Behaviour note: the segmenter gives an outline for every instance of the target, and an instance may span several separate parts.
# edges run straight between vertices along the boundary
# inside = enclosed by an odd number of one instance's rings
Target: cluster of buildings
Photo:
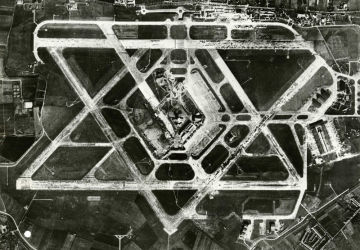
[[[136,0],[114,0],[114,5],[116,5],[128,7],[135,7],[136,3]]]
[[[39,123],[39,109],[42,104],[44,97],[44,90],[37,89],[38,83],[36,79],[32,81],[28,81],[21,79],[0,79],[0,105],[1,109],[0,118],[0,136],[32,136],[40,134],[40,126],[36,126],[36,123]]]
[[[301,245],[305,247],[310,250],[315,250],[322,249],[328,241],[329,239],[325,232],[319,224],[316,224],[315,226],[307,228],[301,240]]]
[[[317,109],[318,109],[329,99],[331,95],[331,91],[328,89],[322,88],[313,96],[311,106],[309,107],[309,111],[312,112],[313,112]]]
[[[330,108],[331,113],[335,112],[340,115],[345,114],[352,114],[354,110],[354,87],[351,85],[355,84],[350,80],[346,78],[341,77],[337,83],[337,98],[336,100]]]
[[[31,11],[35,10],[39,10],[43,9],[45,5],[45,1],[41,0],[17,0],[16,3],[18,6],[22,6],[24,9],[25,10]]]
[[[284,228],[284,223],[279,220],[253,220],[251,221],[247,220],[243,220],[241,228],[240,233],[237,240],[239,242],[241,242],[245,240],[250,240],[254,238],[254,237],[274,235],[280,233]]]
[[[317,13],[312,13],[308,12],[310,13],[301,14],[297,14],[297,15],[293,22],[302,27],[320,26],[325,25],[333,25],[343,23],[349,23],[351,22],[351,18],[348,14],[342,13],[341,14],[335,13],[329,13],[325,14]]]
[[[311,220],[301,238],[300,244],[307,249],[312,250],[318,250],[322,249],[327,244],[331,244],[331,240],[341,233],[344,234],[344,230],[348,230],[347,234],[354,234],[351,223],[353,218],[359,213],[360,209],[359,197],[357,196],[356,192],[357,188],[354,191],[347,194],[344,198],[339,200],[328,208],[318,216],[316,220],[314,219]]]
[[[165,90],[166,96],[162,100],[157,108],[165,112],[171,124],[175,131],[175,135],[172,139],[172,149],[181,149],[185,143],[202,124],[203,123],[204,117],[193,101],[191,97],[184,87],[184,78],[180,77],[176,77],[168,71],[164,71],[166,72],[155,74],[155,88]]]
[[[310,132],[308,138],[309,148],[314,160],[314,164],[320,164],[326,162],[330,162],[342,156],[346,153],[346,150],[341,142],[338,134],[334,125],[333,120],[324,120],[322,119],[309,125],[308,128]]]
[[[0,214],[0,249],[9,249],[10,245],[9,246],[10,242],[9,236],[13,236],[14,234],[14,233],[10,231],[8,226],[7,224],[7,220],[6,216]]]

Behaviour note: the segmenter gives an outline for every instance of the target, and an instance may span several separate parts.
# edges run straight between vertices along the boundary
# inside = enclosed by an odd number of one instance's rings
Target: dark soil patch
[[[235,113],[246,112],[246,109],[245,109],[243,104],[233,89],[230,84],[226,83],[220,89],[220,93],[224,99],[232,113]]]
[[[256,28],[256,39],[259,40],[293,40],[296,38],[295,37],[294,33],[287,29],[283,27],[279,26],[265,26],[267,27]]]
[[[235,126],[231,128],[229,132],[225,135],[224,139],[227,145],[228,145],[231,147],[237,147],[241,142],[248,134],[249,132],[249,128],[245,125],[235,125]]]
[[[248,200],[253,199],[258,199],[259,202],[250,207],[247,205],[246,209],[253,211],[262,211],[261,205],[264,199],[272,201],[281,200],[297,200],[299,193],[298,191],[241,191],[243,192],[235,191],[220,191],[220,193],[211,199],[208,196],[202,200],[196,209],[199,214],[205,214],[205,213],[209,216],[219,216],[221,217],[226,216],[233,212],[234,212],[241,216],[244,212],[244,206]],[[283,214],[289,214],[292,212],[293,208],[291,208]]]
[[[314,57],[309,51],[283,51],[279,50],[275,51],[271,50],[262,50],[258,51],[250,50],[219,50],[220,54],[248,96],[258,110],[268,110],[274,102],[286,91],[297,78],[311,63],[314,59]]]
[[[35,137],[24,137],[8,136],[4,138],[4,139],[0,144],[0,156],[5,158],[7,160],[11,160],[9,161],[15,162],[28,150],[35,141]]]
[[[188,159],[188,155],[187,154],[179,153],[173,153],[171,154],[170,154],[168,158],[172,160],[186,160]]]
[[[260,156],[258,157],[240,157],[236,162],[229,170],[223,178],[225,180],[252,180],[271,181],[284,180],[288,177],[288,173],[280,159],[276,156]]]
[[[232,39],[241,40],[254,40],[255,38],[255,31],[253,30],[238,30],[235,29],[231,30],[231,37]]]
[[[249,115],[237,115],[236,118],[237,121],[250,121],[251,120],[251,116]]]
[[[167,27],[164,25],[114,25],[113,28],[115,34],[119,40],[132,39],[147,39],[151,40],[160,39],[166,39],[167,37]]]
[[[162,54],[162,51],[159,49],[149,49],[151,50],[147,50],[141,58],[137,61],[136,66],[139,71],[144,73],[146,72],[158,61]]]
[[[227,158],[229,154],[228,150],[224,147],[220,145],[216,145],[207,155],[203,160],[201,163],[202,166],[206,173],[210,174],[216,171]]]
[[[271,146],[268,140],[264,135],[263,133],[260,133],[255,139],[249,146],[246,150],[247,153],[256,154],[264,154],[268,153],[271,148]]]
[[[115,74],[115,73],[119,71],[123,64],[117,55],[114,49],[90,49],[84,48],[78,49],[68,48],[63,51],[64,56],[76,74],[83,84],[90,96],[93,97]]]
[[[150,157],[138,139],[134,137],[130,137],[132,138],[127,139],[124,144],[124,148],[126,152],[139,170],[143,175],[147,175],[152,171],[154,167],[154,163],[152,161]]]
[[[213,25],[209,26],[199,25],[194,25],[190,27],[190,38],[196,40],[222,40],[227,38],[227,30],[226,26],[217,26]]]
[[[95,177],[100,180],[107,180],[109,181],[114,180],[112,181],[119,180],[133,180],[127,165],[124,161],[120,160],[116,157],[115,153],[114,153],[108,157],[97,170],[95,173]]]
[[[49,24],[43,25],[40,29],[37,35],[41,38],[82,38],[105,39],[106,37],[105,36],[99,27],[95,24],[62,24],[52,23],[54,24]]]
[[[130,128],[125,118],[121,113],[120,111],[113,109],[108,108],[104,108],[101,112],[104,117],[109,124],[113,131],[119,138],[123,138],[127,136],[130,132]]]
[[[186,164],[183,164],[177,163],[175,164],[162,164],[156,172],[155,177],[159,180],[189,180],[193,179],[195,174],[190,165]]]
[[[94,167],[97,162],[105,155],[109,148],[101,147],[78,147],[74,148],[70,147],[60,147],[47,159],[43,165],[32,177],[32,179],[37,180],[79,180],[83,178],[90,169]]]
[[[337,194],[341,193],[348,188],[352,188],[359,183],[360,173],[360,156],[351,158],[336,162],[331,166],[329,171],[326,174],[326,178],[331,182],[332,186]]]
[[[103,102],[108,105],[116,105],[129,93],[131,89],[135,87],[136,83],[130,73],[127,73],[103,98]]]
[[[305,140],[305,131],[303,127],[304,126],[302,126],[299,124],[295,124],[294,127],[296,133],[298,138],[301,145],[303,145]]]
[[[101,130],[99,126],[90,113],[78,126],[70,135],[70,139],[75,142],[94,142],[92,143],[99,142],[106,142],[108,141],[102,130]]]
[[[224,78],[224,76],[219,68],[215,62],[212,58],[207,50],[199,49],[195,51],[195,55],[198,59],[205,70],[212,80],[213,81],[216,83],[220,83]]]
[[[45,99],[41,117],[44,128],[48,136],[53,140],[80,111],[84,106],[55,62],[46,48],[39,48],[38,51],[40,57],[45,64],[38,67],[39,73],[43,75],[47,83]]]
[[[187,73],[187,69],[185,68],[171,68],[170,71],[170,73],[174,74],[185,75]]]
[[[172,25],[170,29],[170,37],[173,39],[181,39],[181,40],[186,38],[187,36],[187,27],[184,25]]]
[[[291,115],[275,115],[273,119],[274,120],[287,120],[291,118],[293,116]]]
[[[154,190],[153,192],[157,198],[167,214],[172,215],[173,215],[177,214],[180,210],[194,194],[195,194],[196,190]]]
[[[172,50],[170,56],[172,62],[176,64],[184,64],[187,60],[187,54],[185,50],[183,49],[174,49],[176,50]]]
[[[289,126],[290,125],[282,124],[269,124],[268,126],[270,130],[279,144],[286,154],[290,161],[293,165],[299,175],[302,176],[303,174],[303,159],[299,151],[299,149],[295,140],[292,132]]]

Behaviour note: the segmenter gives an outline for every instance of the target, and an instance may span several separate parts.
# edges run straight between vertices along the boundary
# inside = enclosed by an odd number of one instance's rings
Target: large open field
[[[70,147],[59,147],[45,162],[32,177],[32,179],[37,180],[77,180],[82,179],[91,168],[105,155],[109,148],[103,147],[78,147],[74,148]]]
[[[103,39],[106,37],[105,36],[99,27],[95,24],[59,24],[55,23],[57,24],[47,24],[43,26],[42,26],[38,32],[38,36],[41,38],[84,38]]]
[[[6,63],[6,73],[10,76],[15,76],[30,73],[32,69],[28,66],[36,61],[33,54],[33,32],[36,26],[32,21],[33,15],[31,11],[25,11],[21,5],[15,8],[14,18],[10,32],[9,36],[8,47],[8,53]]]
[[[304,175],[303,174],[303,164],[304,162],[302,156],[300,152],[297,144],[294,138],[294,136],[289,126],[290,125],[282,124],[270,124],[268,126],[280,146],[284,151],[287,156],[300,176]]]
[[[186,203],[194,194],[197,190],[154,190],[153,192],[157,198],[167,214],[171,215],[175,215]]]
[[[267,154],[270,151],[271,147],[271,146],[268,140],[263,133],[260,133],[255,139],[249,146],[246,150],[247,153],[263,155],[263,154]]]
[[[220,83],[224,78],[224,76],[221,71],[221,70],[217,65],[210,55],[208,51],[203,49],[199,49],[195,51],[195,54],[198,59],[205,70],[212,80],[212,81],[216,83]]]
[[[248,134],[249,132],[249,128],[245,125],[235,125],[235,126],[231,128],[229,132],[225,135],[224,139],[227,144],[231,147],[237,147],[241,142]]]
[[[221,217],[226,216],[233,212],[237,213],[239,215],[252,213],[281,214],[289,214],[293,211],[294,205],[298,197],[299,193],[298,191],[245,191],[241,192],[235,191],[220,191],[220,193],[211,199],[207,197],[201,201],[197,208],[197,212],[200,214],[206,214],[210,216],[219,216]]]
[[[134,201],[137,196],[137,192],[70,192],[66,193],[62,192],[39,192],[37,196],[40,199],[52,199],[45,201],[34,201],[28,213],[28,219],[37,226],[41,226],[47,229],[54,230],[60,230],[76,232],[93,232],[94,234],[101,233],[108,235],[119,233],[127,233],[130,224],[136,232],[146,221],[144,217],[137,206]],[[98,198],[98,201],[91,201],[90,198]]]
[[[225,26],[216,26],[212,25],[210,26],[196,25],[192,25],[190,28],[189,34],[191,39],[198,40],[221,40],[226,38],[227,36],[227,27]]]
[[[117,137],[122,138],[126,137],[130,132],[131,131],[130,127],[125,118],[120,111],[115,109],[109,108],[103,108],[101,112],[107,122]]]
[[[201,163],[202,166],[206,173],[210,174],[216,171],[227,158],[229,154],[228,150],[224,147],[221,145],[216,145],[206,156]]]
[[[21,137],[9,136],[4,138],[4,139],[0,141],[0,162],[5,162],[10,161],[14,162],[18,160],[31,146],[35,141],[35,137]]]
[[[116,157],[116,153],[112,153],[101,165],[96,171],[95,173],[95,177],[100,180],[134,180],[131,176],[130,171],[126,163]]]
[[[150,157],[147,153],[145,149],[137,138],[133,137],[131,137],[125,141],[124,146],[123,146],[126,152],[139,170],[143,175],[147,175],[151,172],[154,167],[154,163],[152,161]]]
[[[251,50],[219,50],[220,54],[226,63],[257,109],[263,111],[269,109],[274,102],[281,96],[314,59],[314,57],[307,51],[283,51],[279,50],[275,51],[271,50],[261,50],[257,51]]]
[[[359,57],[359,47],[360,31],[358,26],[338,26],[334,27],[328,26],[329,27],[323,26],[325,27],[315,28],[311,27],[307,28],[303,28],[299,30],[305,39],[310,41],[314,41],[315,47],[316,52],[320,54],[334,70],[339,71],[345,71],[345,72],[349,70],[348,65],[349,60],[352,61],[356,61]],[[354,19],[354,23],[356,23],[355,18]]]
[[[91,97],[95,96],[100,89],[118,72],[123,65],[120,59],[117,55],[114,49],[98,49],[78,48],[74,49],[68,48],[64,50],[63,54],[70,66],[84,86]]]
[[[160,180],[189,180],[193,179],[195,174],[193,170],[190,165],[186,164],[179,163],[175,163],[173,164],[162,164],[158,169],[156,172],[156,178]]]
[[[43,110],[42,108],[41,118],[42,124],[48,136],[53,140],[80,111],[84,106],[72,88],[69,83],[53,60],[49,53],[44,47],[38,50],[39,55],[45,64],[40,66],[38,70],[43,75],[47,85]]]
[[[221,96],[223,97],[227,105],[231,111],[231,112],[236,113],[245,113],[247,112],[243,104],[233,89],[230,84],[227,83],[222,86],[221,85],[220,92]]]
[[[359,153],[360,151],[360,119],[356,117],[341,117],[334,119],[334,123],[341,141],[345,143],[351,147],[351,152],[354,153]]]
[[[135,85],[136,84],[134,79],[133,78],[130,73],[127,73],[103,98],[103,102],[108,105],[115,105],[119,103],[130,91]]]
[[[256,157],[241,157],[235,162],[237,163],[233,165],[222,179],[225,180],[258,180],[267,181],[280,180],[284,180],[288,177],[288,173],[286,169],[280,159],[276,156],[260,156]]]
[[[158,61],[162,54],[162,51],[159,49],[149,49],[151,50],[147,50],[141,58],[137,61],[136,66],[139,71],[144,73],[146,72]]]
[[[326,172],[326,179],[331,182],[332,186],[337,193],[341,193],[348,188],[351,188],[358,184],[360,176],[360,157],[358,156],[351,158],[336,162],[330,167],[330,171]]]
[[[108,141],[105,135],[102,131],[97,123],[91,114],[89,114],[73,131],[70,135],[70,139],[75,142],[106,142]]]

